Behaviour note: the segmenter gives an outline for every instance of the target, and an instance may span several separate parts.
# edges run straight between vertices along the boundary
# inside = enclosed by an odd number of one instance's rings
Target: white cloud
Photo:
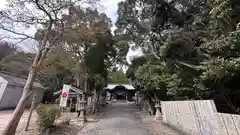
[[[6,1],[7,0],[0,0],[0,9],[3,9],[6,4],[7,4]]]
[[[127,59],[128,64],[132,64],[132,60],[134,60],[136,58],[143,56],[144,54],[142,51],[142,49],[140,47],[133,50],[132,47],[130,47],[126,56],[126,61]]]
[[[104,7],[104,11],[107,15],[108,16],[111,18],[113,23],[115,23],[117,18],[117,15],[118,3],[124,0],[102,0],[101,4],[102,3]]]

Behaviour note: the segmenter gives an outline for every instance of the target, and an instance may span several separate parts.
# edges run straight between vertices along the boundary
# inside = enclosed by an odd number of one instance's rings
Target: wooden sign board
[[[67,102],[69,94],[69,91],[71,87],[70,85],[65,85],[64,83],[61,95],[60,103],[60,107],[66,107],[67,106]]]

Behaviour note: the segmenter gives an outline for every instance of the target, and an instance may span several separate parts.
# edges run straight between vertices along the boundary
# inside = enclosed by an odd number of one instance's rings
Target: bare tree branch
[[[45,13],[47,15],[51,22],[53,19],[51,15],[43,6],[39,4],[39,0],[35,0],[35,3],[38,8],[39,9]]]
[[[64,24],[62,20],[60,24],[61,25],[59,29],[60,29],[58,32],[58,33],[52,40],[47,47],[46,43],[47,45],[47,42],[43,42],[45,43],[43,50],[40,51],[41,54],[42,52],[41,58],[40,56],[39,61],[37,65],[39,67],[40,67],[43,59],[46,55],[47,53],[59,38],[61,36],[62,36],[64,29]],[[49,35],[51,29],[52,28],[48,27],[49,33],[46,34]],[[45,38],[45,40],[49,40],[47,38],[49,37]],[[49,26],[51,25],[53,24],[49,24]]]
[[[19,44],[28,39],[26,36],[25,38],[23,38],[19,41],[13,44],[15,45]]]
[[[1,29],[8,32],[15,34],[15,35],[24,36],[28,38],[35,39],[35,38],[26,34],[18,32],[5,28],[3,26],[1,27],[0,28]]]
[[[36,25],[36,23],[39,24],[45,24],[47,20],[46,19],[42,19],[34,17],[35,16],[30,17],[30,16],[25,19],[25,20],[21,18],[15,19],[9,16],[10,15],[1,14],[1,17],[5,18],[13,22],[19,23],[23,23],[31,25]]]

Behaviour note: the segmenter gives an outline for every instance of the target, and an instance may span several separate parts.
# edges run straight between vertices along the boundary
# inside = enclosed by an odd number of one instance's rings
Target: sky
[[[103,5],[103,8],[101,8],[101,11],[106,13],[107,16],[110,17],[114,25],[115,22],[116,22],[117,16],[118,3],[124,0],[101,0],[101,4]],[[6,3],[7,0],[0,0],[0,9],[2,9]],[[114,31],[115,27],[116,26],[113,26],[112,30],[113,29]]]
[[[0,0],[0,9],[2,9],[6,3],[6,0]]]
[[[124,0],[102,0],[102,3],[104,7],[103,8],[103,9],[107,16],[111,18],[112,22],[115,23],[117,18],[117,15],[118,3]],[[112,29],[113,29],[114,31],[115,27],[114,25]]]
[[[114,24],[115,24],[117,17],[117,15],[118,3],[124,0],[102,0],[101,3],[103,6],[103,8],[101,8],[103,12],[105,12],[108,17],[110,17],[113,23],[112,31],[113,30],[116,28]],[[141,56],[142,54],[142,53],[141,49],[138,49],[134,51],[132,50],[130,48],[126,57],[127,60],[129,64],[131,64],[131,60],[135,57]],[[0,0],[0,9],[2,9],[6,3],[6,0]],[[26,49],[28,48],[24,47],[22,47]]]

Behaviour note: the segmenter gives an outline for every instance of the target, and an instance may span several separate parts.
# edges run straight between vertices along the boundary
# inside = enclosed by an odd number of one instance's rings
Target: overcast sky
[[[117,18],[117,14],[118,4],[120,1],[124,1],[122,0],[101,0],[101,4],[103,5],[103,12],[104,12],[106,13],[108,17],[110,17],[113,23],[114,24]],[[6,3],[7,0],[0,0],[0,9],[2,9]]]
[[[108,17],[110,17],[113,23],[113,27],[112,30],[116,29],[115,28],[115,25],[114,25],[116,21],[117,17],[117,16],[118,3],[124,0],[102,0],[102,4],[103,6],[102,11],[106,13]],[[129,51],[126,57],[126,58],[129,64],[130,62],[131,64],[131,59],[134,57],[136,57],[140,55],[142,55],[141,49],[136,50],[134,51],[129,49]],[[0,9],[2,9],[6,3],[6,0],[0,0]],[[26,49],[28,48],[24,47],[22,47]]]
[[[0,8],[1,10],[6,3],[6,0],[0,0]]]
[[[117,14],[118,4],[120,1],[124,1],[122,0],[101,0],[103,1],[104,11],[107,15],[108,16],[110,17],[113,23],[115,23],[117,18]]]

